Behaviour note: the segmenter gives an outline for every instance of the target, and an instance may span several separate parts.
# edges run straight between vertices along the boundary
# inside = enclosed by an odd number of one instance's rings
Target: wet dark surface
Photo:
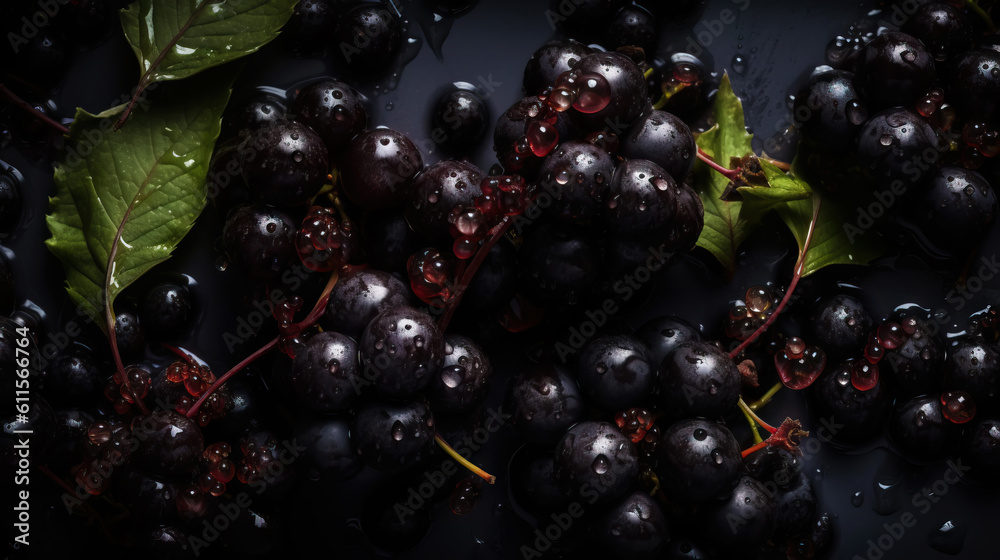
[[[945,484],[946,462],[911,465],[892,452],[883,438],[861,448],[844,452],[808,441],[803,462],[820,498],[819,510],[832,513],[837,536],[828,558],[995,558],[1000,517],[1000,493],[963,482]],[[700,45],[707,65],[717,73],[728,69],[737,93],[743,98],[749,126],[760,139],[779,133],[790,123],[787,95],[812,67],[822,63],[828,41],[871,8],[868,3],[737,0],[715,0],[682,21],[669,23],[661,36],[659,55]],[[439,93],[453,82],[471,82],[487,99],[493,120],[521,96],[521,78],[525,62],[542,43],[554,36],[542,2],[482,0],[469,13],[437,25],[440,58],[428,47],[426,36],[412,19],[406,34],[424,43],[410,45],[417,57],[401,69],[396,87],[386,88],[392,77],[360,87],[370,98],[370,123],[402,130],[420,147],[427,165],[443,157],[430,140],[429,111]],[[687,256],[656,280],[651,299],[616,317],[609,329],[630,329],[659,314],[676,314],[714,334],[730,303],[750,285],[768,282],[787,284],[794,258],[794,243],[787,231],[777,225],[764,228],[747,242],[735,277],[728,281],[704,253]],[[983,289],[959,305],[945,300],[957,277],[957,269],[930,272],[912,257],[885,258],[866,268],[836,267],[801,282],[803,297],[829,292],[839,282],[854,286],[877,321],[902,304],[916,304],[937,314],[943,338],[963,331],[968,315],[998,300],[998,280],[986,281]],[[460,517],[438,507],[429,533],[422,544],[401,558],[519,558],[518,546],[535,538],[512,506],[507,487],[507,462],[519,443],[510,430],[494,435],[474,459],[500,478],[496,486],[487,486],[472,513]],[[12,252],[17,296],[47,310],[50,330],[75,314],[62,289],[63,270],[44,247],[46,197],[55,193],[47,163],[30,159],[12,146],[0,150],[0,158],[25,174],[23,227],[3,244]],[[246,311],[238,311],[239,295],[227,288],[235,273],[217,271],[215,242],[222,227],[213,211],[207,209],[171,260],[159,270],[186,273],[197,279],[195,295],[208,305],[187,348],[223,372],[252,349],[228,350],[221,335],[234,331]],[[76,105],[98,113],[130,89],[135,81],[136,60],[118,35],[108,42],[77,57],[56,100],[60,117],[69,117]],[[368,490],[383,478],[368,469],[344,485],[304,484],[301,489],[302,531],[328,531],[335,536],[356,523]],[[236,90],[235,98],[259,85],[285,90],[320,76],[343,76],[332,64],[319,59],[288,59],[279,45],[271,45],[253,57]],[[784,389],[761,414],[775,423],[786,416],[799,417],[813,430],[803,396]],[[488,406],[499,407],[505,380],[522,361],[493,347],[497,373]],[[916,520],[882,556],[869,554],[869,540],[877,541],[909,511]],[[1000,228],[994,227],[985,243],[974,254],[971,261],[989,260],[1000,251]],[[489,139],[480,145],[473,161],[485,170],[495,161]],[[746,442],[745,422],[738,417],[729,423]],[[338,559],[339,536],[322,544]],[[716,23],[725,9],[736,15],[735,24]],[[966,534],[958,555],[951,534]],[[445,41],[439,38],[442,25],[452,25]],[[935,496],[922,498],[921,491],[934,488]],[[37,538],[45,538],[45,527],[36,527]],[[425,14],[417,18],[427,25],[434,20]],[[402,3],[412,13],[419,2]],[[948,522],[956,529],[939,533]]]

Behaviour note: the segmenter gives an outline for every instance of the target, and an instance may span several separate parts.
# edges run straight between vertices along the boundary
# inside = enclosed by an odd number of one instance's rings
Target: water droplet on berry
[[[558,143],[559,137],[555,127],[539,121],[533,121],[527,126],[526,136],[530,150],[536,157],[546,157]]]
[[[610,462],[606,456],[600,453],[595,459],[592,464],[592,468],[596,474],[605,474],[610,467]]]
[[[880,138],[880,143],[884,146],[889,146],[892,144],[893,138],[891,135],[885,134],[887,135],[882,135]]]
[[[696,440],[701,441],[705,440],[708,435],[706,429],[698,428],[693,432],[693,436]]]
[[[610,103],[611,97],[611,90],[610,86],[604,77],[598,74],[585,74],[579,77],[579,86],[578,95],[573,107],[580,112],[590,114],[598,112],[606,107]]]
[[[968,422],[973,419],[976,413],[976,406],[971,396],[967,392],[959,390],[945,392],[941,395],[942,411],[944,417],[956,424],[963,424]]]
[[[855,388],[861,391],[867,391],[872,389],[878,384],[879,378],[879,369],[877,365],[864,360],[858,360],[851,368],[851,382]]]
[[[395,441],[402,441],[405,436],[405,432],[403,424],[398,420],[393,423],[392,429],[392,436]]]
[[[725,460],[723,453],[718,449],[713,449],[710,454],[714,462],[718,465],[722,465]]]

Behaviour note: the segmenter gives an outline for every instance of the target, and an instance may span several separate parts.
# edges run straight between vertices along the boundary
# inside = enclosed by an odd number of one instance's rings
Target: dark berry
[[[743,477],[727,500],[709,511],[709,531],[718,546],[725,550],[753,549],[764,543],[770,536],[775,525],[776,507],[774,496],[761,482],[749,477]]]
[[[612,49],[629,46],[642,48],[646,54],[652,55],[657,39],[657,28],[655,19],[650,12],[638,6],[621,8],[610,20],[606,33],[606,46]]]
[[[640,159],[631,159],[624,162],[616,169],[604,210],[604,222],[609,231],[615,234],[640,237],[645,239],[651,237],[663,237],[670,230],[676,206],[676,182],[667,172],[651,161]]]
[[[980,48],[966,52],[955,61],[950,79],[946,81],[946,97],[949,103],[953,105],[960,116],[967,119],[977,117],[989,121],[996,120],[1000,106],[1000,51],[988,48]]]
[[[538,173],[539,187],[545,191],[538,195],[537,204],[562,222],[588,224],[595,220],[599,215],[603,203],[607,197],[614,174],[614,164],[611,155],[588,142],[578,141],[569,141],[561,144],[545,158]]]
[[[947,2],[929,2],[919,7],[903,26],[902,30],[921,41],[938,63],[946,61],[968,50],[972,45],[974,31],[966,13]]]
[[[524,70],[523,90],[526,95],[536,95],[546,88],[552,86],[561,74],[574,68],[583,57],[593,52],[591,48],[577,41],[570,40],[547,43],[532,54]]]
[[[735,406],[740,396],[741,382],[740,372],[731,358],[716,346],[705,342],[688,342],[678,346],[665,357],[659,368],[659,386],[660,400],[667,413],[676,417],[695,416],[713,417],[726,414]]]
[[[644,345],[630,337],[622,335],[599,337],[586,346],[580,356],[577,368],[577,378],[582,390],[592,403],[605,410],[615,411],[646,401],[656,373],[656,365],[652,362]]]
[[[529,295],[541,302],[569,305],[575,305],[589,298],[595,286],[598,266],[595,249],[589,240],[572,229],[544,225],[533,230],[526,238],[520,254],[522,269],[522,285]]]
[[[915,173],[917,178],[927,176],[927,172],[939,158],[938,142],[932,127],[917,114],[905,108],[891,108],[877,114],[866,122],[859,135],[857,150],[859,162],[869,169],[876,178],[913,181]]]
[[[451,413],[458,414],[468,412],[485,399],[489,387],[488,383],[492,372],[492,366],[488,357],[479,345],[469,338],[461,335],[449,334],[444,338],[444,360],[441,368],[433,377],[428,388],[428,396],[434,410],[440,413]]]
[[[658,464],[656,472],[661,485],[668,495],[694,502],[701,502],[717,496],[727,496],[737,482],[737,476],[742,463],[739,444],[730,431],[720,424],[702,419],[688,419],[676,423],[663,430],[657,452]]]
[[[390,308],[411,305],[411,296],[408,287],[396,277],[388,273],[372,269],[364,269],[341,278],[334,287],[329,298],[326,312],[320,321],[324,327],[347,335],[355,339],[360,339],[365,327],[381,312]]]
[[[678,346],[687,342],[696,342],[701,340],[701,336],[697,329],[685,320],[674,316],[662,316],[649,320],[636,330],[635,337],[646,345],[649,350],[650,361],[658,367],[670,352]]]
[[[386,69],[398,52],[403,40],[401,23],[397,17],[388,10],[377,4],[369,3],[356,6],[341,14],[333,35],[333,48],[353,71],[360,75],[376,74]]]
[[[444,359],[444,339],[431,316],[410,307],[401,306],[386,309],[378,314],[365,329],[359,344],[362,364],[364,368],[363,376],[374,384],[381,395],[392,398],[406,398],[414,395],[430,382],[434,374],[440,370]]]
[[[577,384],[561,367],[545,365],[535,367],[515,377],[508,390],[507,401],[512,413],[512,424],[519,435],[527,441],[542,444],[554,444],[568,428],[582,419],[584,412],[584,401]]]
[[[867,391],[860,391],[853,384],[851,371],[857,360],[849,360],[826,371],[809,387],[815,404],[814,415],[819,421],[827,420],[830,425],[840,427],[829,436],[835,441],[847,443],[872,438],[878,434],[885,419],[891,396],[882,383]]]
[[[289,215],[284,211],[269,205],[257,203],[239,206],[230,212],[223,229],[222,242],[223,248],[230,264],[251,277],[265,279],[277,276],[296,258],[295,235],[298,229]]]
[[[174,475],[183,475],[188,473],[202,456],[205,444],[201,430],[194,421],[170,410],[156,410],[147,415],[134,418],[131,427],[133,435],[139,442],[138,448],[133,455],[138,465],[153,474]]]
[[[360,374],[358,366],[358,352],[356,342],[346,335],[331,331],[325,331],[309,338],[295,356],[290,373],[291,387],[299,403],[312,410],[323,412],[333,412],[346,411],[359,395],[361,384]]]
[[[619,558],[644,559],[657,557],[670,540],[667,519],[659,503],[646,492],[636,492],[627,496],[610,508],[599,520],[596,528],[597,538],[607,551]]]
[[[326,80],[314,83],[302,89],[296,96],[292,104],[290,113],[295,119],[311,128],[323,141],[332,159],[338,155],[353,137],[365,129],[368,119],[364,98],[356,91],[346,84],[336,81]]]
[[[594,113],[586,114],[579,113],[575,115],[592,130],[609,130],[620,136],[650,107],[650,101],[646,94],[647,89],[643,73],[633,61],[624,55],[614,52],[592,53],[584,57],[574,69],[582,74],[598,74],[606,80],[611,89],[611,101],[606,107]]]
[[[801,463],[798,456],[781,447],[768,446],[751,454],[744,458],[744,466],[748,475],[761,482],[769,489],[778,488],[787,488],[797,480],[801,470]]]
[[[844,152],[852,149],[857,136],[868,117],[867,103],[858,91],[853,73],[841,70],[831,70],[826,67],[827,71],[816,71],[798,92],[795,97],[793,117],[804,138],[818,149],[825,152]]]
[[[912,200],[914,221],[929,240],[947,250],[964,250],[971,241],[983,239],[997,218],[997,198],[989,182],[977,172],[960,167],[946,166],[932,174]]]
[[[280,37],[292,52],[300,56],[314,55],[322,51],[328,43],[330,34],[335,28],[341,9],[339,0],[299,0],[291,16],[282,29]]]
[[[265,91],[255,91],[249,98],[237,105],[223,120],[223,137],[237,134],[246,135],[263,128],[278,124],[286,120],[287,114],[286,100],[282,97]]]
[[[450,153],[459,154],[470,154],[485,136],[490,126],[490,116],[487,104],[474,90],[456,88],[445,93],[438,99],[431,113],[432,139]]]
[[[115,332],[117,347],[123,359],[127,360],[138,357],[144,352],[146,344],[145,330],[141,324],[139,315],[131,304],[121,301],[115,308]]]
[[[319,477],[339,480],[351,477],[361,469],[362,464],[350,436],[350,426],[347,421],[337,418],[322,417],[306,419],[297,424],[295,428],[295,438],[296,444],[306,448],[303,459],[308,463],[307,468],[313,471],[315,477]]]
[[[857,82],[871,102],[878,107],[884,107],[896,105],[908,105],[927,92],[935,79],[935,66],[933,56],[919,40],[910,35],[895,31],[886,31],[869,43],[859,56],[856,69]]]
[[[817,507],[817,499],[809,478],[803,473],[798,473],[787,487],[772,491],[776,501],[776,532],[785,535],[792,535],[799,534],[808,530],[815,516]]]
[[[894,443],[908,456],[923,459],[933,459],[943,457],[952,446],[954,437],[957,433],[956,425],[944,418],[940,398],[936,396],[927,396],[914,398],[897,404],[896,410],[889,423],[889,432]]]
[[[179,338],[189,330],[192,325],[195,315],[194,299],[188,286],[170,282],[164,282],[153,287],[145,295],[140,306],[140,316],[143,327],[152,339],[165,341]]]
[[[873,321],[862,301],[855,297],[843,294],[826,297],[816,302],[811,308],[806,322],[807,336],[809,341],[821,347],[832,361],[836,361],[855,356],[863,350],[873,326]]]
[[[0,161],[0,234],[8,234],[14,231],[19,224],[22,211],[21,179],[20,173]]]
[[[480,186],[484,174],[476,165],[465,161],[443,160],[425,169],[416,177],[409,192],[405,213],[408,222],[415,231],[431,239],[438,240],[446,240],[451,238],[451,223],[454,219],[452,213],[454,209],[474,206],[475,199],[482,194]]]
[[[946,390],[963,390],[971,396],[977,408],[981,410],[993,410],[1000,402],[1000,350],[980,337],[973,337],[960,342],[949,350],[944,366],[945,378],[944,383]]]
[[[631,159],[643,159],[648,160],[659,166],[671,176],[678,183],[683,181],[690,171],[696,158],[697,147],[690,129],[683,120],[666,111],[654,110],[638,120],[622,138],[619,152]]]
[[[435,431],[434,418],[429,408],[420,400],[406,403],[373,402],[362,407],[356,414],[354,427],[351,432],[361,458],[367,465],[380,470],[397,469],[405,468],[418,462],[430,453]]]
[[[932,332],[932,325],[923,319],[915,317],[902,317],[904,327],[909,331],[906,340],[894,350],[889,352],[880,363],[881,369],[887,373],[896,391],[909,395],[919,395],[941,389],[942,375],[945,356],[944,343]]]
[[[308,126],[294,121],[283,121],[270,126],[258,129],[247,136],[241,147],[243,176],[251,195],[267,203],[288,207],[306,202],[316,194],[327,180],[331,168],[327,150],[321,138]]]
[[[110,370],[96,355],[91,349],[80,344],[73,344],[58,354],[48,367],[47,374],[47,383],[59,397],[67,402],[84,403],[94,402],[101,394],[110,374]]]
[[[625,495],[636,483],[638,475],[638,456],[634,445],[612,423],[585,421],[576,425],[565,433],[556,446],[554,462],[556,480],[561,484],[567,494],[574,498],[581,497],[597,503],[607,503]]]
[[[380,128],[361,133],[352,140],[342,157],[340,165],[341,183],[345,194],[355,203],[368,211],[381,211],[399,205],[406,200],[414,177],[423,166],[422,158],[418,149],[404,134],[390,129]]]

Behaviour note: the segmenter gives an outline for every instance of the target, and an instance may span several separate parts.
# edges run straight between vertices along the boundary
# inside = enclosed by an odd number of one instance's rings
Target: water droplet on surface
[[[967,530],[964,526],[955,524],[954,520],[948,520],[939,528],[928,535],[928,546],[933,549],[946,554],[956,556],[960,554],[964,546]]]
[[[864,501],[864,493],[861,491],[857,491],[852,494],[851,502],[854,507],[859,507],[863,505]]]

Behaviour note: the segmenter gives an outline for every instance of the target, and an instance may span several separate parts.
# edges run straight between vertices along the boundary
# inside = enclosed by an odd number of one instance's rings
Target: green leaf
[[[125,36],[138,58],[141,77],[133,103],[149,85],[158,82],[185,78],[207,69],[233,60],[254,52],[275,38],[292,13],[297,0],[138,0],[121,11],[121,21]],[[121,117],[122,122],[131,110],[130,106]]]
[[[79,108],[54,173],[57,193],[50,201],[50,214],[45,218],[52,236],[45,242],[49,249],[65,265],[67,290],[74,302],[103,328],[105,289],[110,304],[121,291],[155,265],[167,259],[205,206],[205,181],[214,144],[220,130],[222,113],[231,93],[232,73],[226,73],[227,80],[193,80],[171,87],[147,107],[135,113],[129,128],[114,133],[110,128],[124,107],[117,107],[95,116]],[[113,262],[108,261],[120,234]]]
[[[882,244],[871,235],[864,232],[852,233],[850,226],[854,225],[852,214],[844,204],[816,193],[810,199],[788,202],[776,206],[776,210],[791,231],[797,242],[801,254],[817,205],[816,223],[804,261],[801,276],[805,277],[828,265],[841,264],[865,265],[880,255],[883,249]]]
[[[706,165],[699,165],[696,170],[695,185],[705,209],[704,226],[696,245],[710,251],[730,273],[734,272],[739,247],[752,230],[774,206],[786,201],[808,198],[812,191],[808,184],[786,174],[766,160],[758,160],[767,184],[740,186],[735,189],[743,197],[742,201],[725,201],[721,199],[732,181]],[[742,104],[733,91],[728,75],[724,75],[715,99],[713,110],[716,124],[697,138],[698,147],[716,162],[727,166],[732,158],[740,159],[753,154],[751,146],[752,135],[746,131]]]

